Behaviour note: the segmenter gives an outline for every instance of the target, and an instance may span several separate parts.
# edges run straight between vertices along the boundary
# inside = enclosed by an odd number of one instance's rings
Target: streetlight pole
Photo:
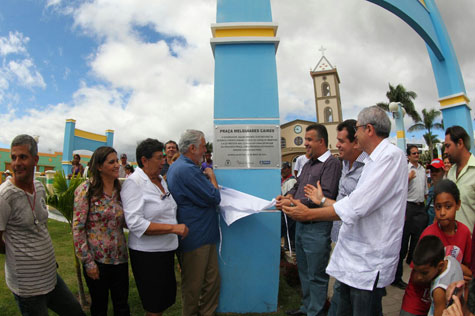
[[[391,102],[389,105],[389,109],[392,113],[394,119],[396,123],[397,145],[401,150],[406,151],[406,138],[404,124],[404,119],[405,111],[400,102]]]

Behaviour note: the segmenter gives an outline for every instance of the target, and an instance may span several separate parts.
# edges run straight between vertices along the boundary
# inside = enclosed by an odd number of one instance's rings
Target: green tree
[[[425,141],[428,145],[428,147],[430,142],[431,146],[430,148],[429,146],[430,158],[432,160],[434,156],[434,151],[437,152],[435,149],[435,145],[442,142],[437,138],[437,135],[433,135],[433,134],[428,132],[423,135]]]
[[[69,182],[63,171],[59,171],[54,175],[53,186],[53,192],[50,192],[46,187],[47,195],[47,204],[60,212],[65,217],[69,224],[71,235],[72,233],[73,209],[74,207],[74,192],[76,189],[85,179],[77,175],[72,177]],[[74,250],[74,240],[73,242],[73,248],[79,295],[79,301],[82,307],[86,306],[86,301],[84,289],[81,272],[81,266]]]
[[[440,115],[441,117],[441,112],[437,110],[433,109],[428,110],[424,109],[422,111],[423,120],[409,127],[408,132],[421,131],[428,131],[423,136],[429,149],[430,154],[430,158],[433,159],[433,153],[434,145],[441,142],[436,138],[438,137],[431,132],[435,129],[444,130],[443,124],[435,121]]]
[[[389,91],[387,91],[386,96],[390,102],[380,102],[376,105],[389,113],[389,103],[394,102],[400,102],[408,115],[416,122],[422,121],[419,114],[416,110],[413,101],[417,96],[416,92],[411,91],[407,91],[402,84],[399,84],[395,87],[389,84]]]
[[[206,145],[207,152],[213,152],[213,143],[211,142],[206,142],[205,147]]]

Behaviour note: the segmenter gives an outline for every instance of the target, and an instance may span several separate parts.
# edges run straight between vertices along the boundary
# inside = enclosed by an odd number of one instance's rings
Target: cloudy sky
[[[216,0],[67,0],[0,0],[0,144],[7,145],[16,134],[25,133],[40,136],[40,152],[62,151],[65,119],[75,118],[77,128],[103,134],[106,129],[115,129],[114,147],[120,152],[134,153],[137,141],[151,136],[160,140],[177,139],[183,130],[189,128],[202,129],[212,140],[214,61],[209,42],[211,36],[210,25],[216,21]],[[365,0],[272,0],[273,21],[279,24],[280,45],[276,57],[278,75],[281,123],[297,118],[315,120],[315,103],[309,71],[321,57],[320,46],[326,47],[325,55],[339,71],[344,118],[354,118],[362,107],[385,101],[389,83],[400,84],[417,93],[416,106],[420,112],[423,108],[439,108],[437,90],[425,44],[411,28],[391,13]],[[456,51],[463,74],[468,97],[475,98],[475,41],[470,39],[475,30],[475,7],[472,0],[436,0]],[[408,118],[405,126],[413,124]]]

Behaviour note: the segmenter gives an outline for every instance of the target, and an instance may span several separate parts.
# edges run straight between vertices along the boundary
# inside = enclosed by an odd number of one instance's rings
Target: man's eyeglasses
[[[420,154],[419,150],[418,152],[412,152],[411,155],[420,155]]]
[[[163,200],[169,196],[170,196],[171,193],[170,192],[166,192],[166,193],[161,195],[160,199]]]
[[[355,133],[356,133],[359,127],[364,127],[368,124],[365,124],[361,125],[355,125],[354,128]]]

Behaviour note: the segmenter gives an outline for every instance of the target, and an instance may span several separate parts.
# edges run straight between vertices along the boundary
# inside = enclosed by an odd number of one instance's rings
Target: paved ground
[[[387,294],[383,299],[383,312],[384,316],[399,316],[402,300],[404,294],[404,290],[402,290],[393,286],[389,286],[386,288]],[[407,283],[409,279],[411,268],[404,262],[404,269],[403,280]]]

